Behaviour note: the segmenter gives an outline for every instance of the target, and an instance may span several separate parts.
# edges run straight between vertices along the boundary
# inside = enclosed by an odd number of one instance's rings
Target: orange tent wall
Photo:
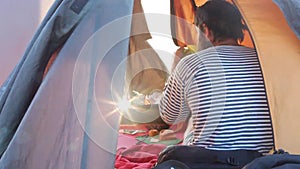
[[[300,108],[300,42],[289,26],[284,16],[280,10],[272,0],[261,0],[257,1],[249,0],[234,0],[234,1],[242,13],[250,29],[260,60],[264,76],[272,116],[273,126],[275,134],[275,143],[277,148],[282,148],[292,153],[300,153],[300,134],[299,130]]]

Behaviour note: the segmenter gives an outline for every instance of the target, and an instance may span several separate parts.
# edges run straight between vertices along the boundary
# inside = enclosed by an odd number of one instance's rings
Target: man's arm
[[[168,124],[177,124],[177,123],[185,121],[186,119],[189,115],[189,110],[187,107],[185,97],[184,89],[185,83],[180,76],[180,71],[178,71],[178,67],[176,67],[176,68],[169,78],[164,90],[162,100],[161,98],[160,107],[160,115],[163,120]]]

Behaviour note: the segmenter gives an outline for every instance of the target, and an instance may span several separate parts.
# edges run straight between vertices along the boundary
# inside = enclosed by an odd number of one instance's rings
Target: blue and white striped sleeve
[[[163,120],[168,124],[177,124],[177,123],[185,121],[189,116],[190,112],[186,104],[184,93],[184,89],[185,83],[180,76],[180,71],[178,71],[178,65],[177,67],[174,71],[170,76],[165,87],[163,94],[163,96],[160,103],[160,115]]]

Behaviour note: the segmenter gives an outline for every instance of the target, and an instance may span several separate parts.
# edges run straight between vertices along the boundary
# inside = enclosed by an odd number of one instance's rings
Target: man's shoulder
[[[225,45],[223,46],[215,46],[207,48],[185,57],[184,59],[183,57],[183,62],[188,62],[196,58],[203,61],[203,60],[210,59],[214,59],[214,57],[217,57],[221,55],[228,55],[240,53],[238,54],[242,55],[247,54],[251,54],[256,55],[256,50],[253,48],[251,48],[243,46],[230,46]]]
[[[202,62],[200,61],[206,58],[217,54],[217,50],[216,49],[218,48],[214,47],[210,47],[205,49],[204,49],[200,51],[197,51],[197,52],[186,56],[180,60],[179,64],[184,65],[189,65],[193,63],[195,64],[195,62]]]
[[[198,67],[202,65],[203,59],[204,59],[209,56],[213,56],[214,55],[213,50],[214,52],[214,48],[208,48],[186,56],[180,60],[175,69],[175,72],[179,74],[184,77],[188,76],[198,69]]]
[[[192,54],[188,55],[181,59],[177,66],[176,67],[178,72],[186,72],[186,70],[188,70],[192,71],[203,64],[207,62],[211,62],[218,59],[218,58],[226,56],[226,55],[231,56],[242,56],[246,54],[248,56],[256,55],[256,53],[255,49],[246,47],[244,46],[214,46],[202,50]]]
[[[214,47],[217,52],[219,53],[226,52],[224,53],[229,53],[230,55],[231,51],[233,53],[256,53],[256,50],[253,48],[248,47],[244,46],[231,46],[223,45],[225,46],[220,46]]]

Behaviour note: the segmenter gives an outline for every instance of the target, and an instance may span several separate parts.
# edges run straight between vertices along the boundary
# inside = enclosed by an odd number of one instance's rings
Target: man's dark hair
[[[204,24],[206,25],[208,29],[212,31],[214,36],[214,41],[221,41],[228,38],[232,38],[240,42],[242,42],[244,38],[244,33],[243,31],[247,28],[242,20],[242,17],[239,11],[234,5],[229,3],[224,0],[210,0],[203,5],[197,8],[195,13],[196,15],[195,20],[195,24],[199,27],[201,31],[204,31],[203,23]]]

